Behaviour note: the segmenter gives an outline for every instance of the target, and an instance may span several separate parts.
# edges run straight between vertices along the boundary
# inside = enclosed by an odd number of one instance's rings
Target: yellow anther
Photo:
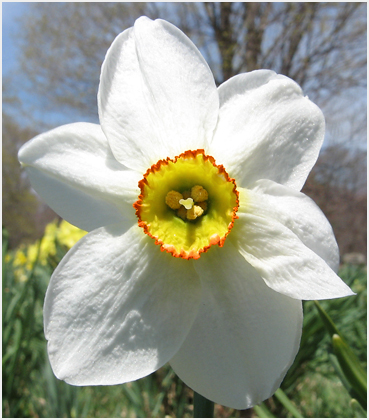
[[[194,220],[203,214],[204,211],[200,206],[194,205],[191,209],[187,210],[187,219],[192,220]]]
[[[183,199],[187,199],[187,198],[191,197],[191,191],[189,190],[184,191],[182,192],[183,198]]]
[[[171,191],[167,193],[165,201],[166,203],[171,209],[176,210],[180,208],[181,206],[180,202],[179,201],[183,199],[183,197],[181,193],[177,192],[172,190],[173,191]]]
[[[177,211],[177,216],[184,220],[186,220],[187,216],[187,211],[182,205]]]
[[[191,188],[191,196],[195,202],[202,202],[207,200],[208,198],[208,193],[202,186],[198,185],[195,186]]]
[[[202,201],[204,202],[199,202],[196,204],[202,208],[204,212],[208,209],[207,208],[208,205],[206,201]]]
[[[183,206],[184,206],[186,210],[188,210],[192,208],[194,204],[194,200],[190,197],[186,199],[183,199],[179,200],[179,203]]]

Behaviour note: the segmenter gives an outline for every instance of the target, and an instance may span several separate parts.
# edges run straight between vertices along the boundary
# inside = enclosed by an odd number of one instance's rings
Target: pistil
[[[193,206],[194,204],[194,200],[190,197],[186,199],[183,199],[179,200],[179,204],[183,205],[186,209],[186,210],[190,210]]]

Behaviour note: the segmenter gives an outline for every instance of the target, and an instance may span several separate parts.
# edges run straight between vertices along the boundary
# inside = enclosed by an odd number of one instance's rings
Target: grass
[[[193,417],[193,393],[174,373],[168,364],[148,377],[125,385],[88,387],[73,387],[55,378],[49,365],[43,331],[42,305],[50,275],[66,249],[58,245],[58,253],[45,265],[36,264],[26,272],[27,281],[19,282],[13,269],[12,256],[6,249],[6,237],[3,244],[3,417]],[[300,412],[303,417],[339,417],[343,418],[364,417],[366,412],[351,403],[352,399],[340,380],[335,368],[335,357],[332,352],[331,342],[313,302],[304,302],[304,328],[301,348],[294,363],[283,382],[281,391],[258,407],[246,412],[215,405],[215,417],[292,417]],[[343,266],[339,274],[353,289],[358,294],[352,297],[321,302],[366,370],[366,267],[352,266]]]

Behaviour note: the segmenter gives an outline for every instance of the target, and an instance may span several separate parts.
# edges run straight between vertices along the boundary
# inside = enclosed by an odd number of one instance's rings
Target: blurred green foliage
[[[88,387],[73,387],[55,378],[49,365],[43,329],[42,305],[48,282],[52,272],[71,244],[63,240],[63,235],[55,234],[52,241],[48,234],[37,245],[37,251],[32,253],[32,263],[26,259],[20,276],[19,251],[8,251],[7,233],[3,231],[3,288],[2,292],[3,346],[3,417],[193,417],[193,391],[181,382],[168,365],[147,377],[125,385]],[[300,350],[281,387],[272,398],[246,412],[215,405],[215,417],[339,417],[343,418],[366,417],[366,413],[357,401],[352,398],[341,381],[337,366],[337,359],[333,351],[332,340],[313,302],[304,302],[304,327]],[[319,302],[357,357],[362,368],[366,370],[366,266],[342,266],[339,275],[357,294],[351,297]],[[44,243],[50,243],[46,248],[52,250],[46,257]],[[23,249],[23,255],[28,256],[27,250]],[[79,236],[74,233],[76,241]]]

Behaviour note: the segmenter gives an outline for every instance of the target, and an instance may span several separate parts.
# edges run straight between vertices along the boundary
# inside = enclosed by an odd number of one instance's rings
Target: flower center
[[[172,209],[176,211],[177,216],[185,220],[190,220],[194,221],[199,217],[203,215],[207,208],[208,192],[201,186],[197,185],[188,190],[187,190],[182,193],[175,191],[169,191],[165,199],[166,204]]]
[[[146,172],[143,179],[139,183],[141,193],[134,204],[139,226],[161,246],[161,250],[169,252],[175,257],[199,259],[201,253],[206,251],[213,245],[223,246],[225,240],[233,226],[239,203],[235,180],[230,178],[222,165],[216,165],[214,158],[205,154],[203,150],[185,151],[173,160],[169,158],[159,161]]]

